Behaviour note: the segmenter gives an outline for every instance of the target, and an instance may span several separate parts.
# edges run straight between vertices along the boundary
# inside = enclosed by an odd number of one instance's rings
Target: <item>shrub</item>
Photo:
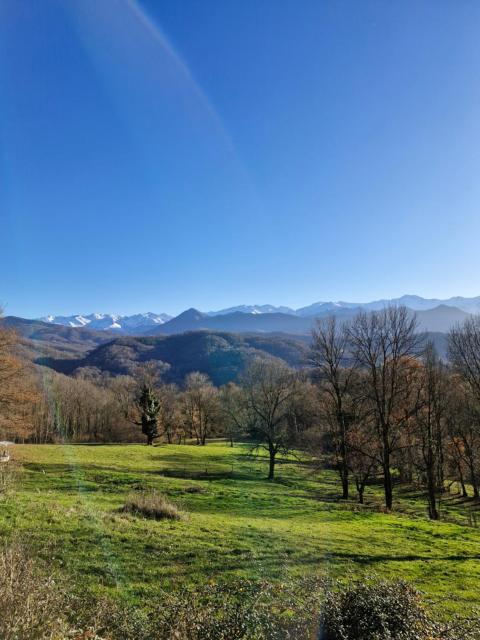
[[[64,599],[53,578],[40,572],[36,561],[26,553],[20,545],[11,545],[3,548],[0,552],[0,639],[5,640],[18,640],[22,639],[37,640],[47,640],[66,637],[66,626],[63,620]]]
[[[480,640],[480,626],[477,618],[452,620],[447,624],[434,621],[431,612],[423,602],[420,593],[403,580],[382,581],[371,579],[355,582],[347,587],[326,590],[321,619],[321,628],[319,636],[320,640]]]
[[[179,520],[184,516],[181,511],[163,495],[155,491],[137,492],[130,493],[123,509],[126,512],[136,515],[142,515],[145,517],[155,519],[162,519]]]
[[[106,602],[102,608],[105,613],[105,624],[103,632],[98,622],[96,628],[101,637],[111,640],[287,640],[312,638],[315,622],[313,600],[318,604],[320,597],[320,587],[314,580],[286,585],[275,585],[269,582],[255,582],[239,579],[230,584],[211,583],[193,590],[188,589],[162,594],[161,603],[142,611],[132,607],[124,607]]]
[[[20,469],[20,465],[14,461],[10,460],[9,462],[0,463],[0,496],[4,495],[13,488],[19,475]]]

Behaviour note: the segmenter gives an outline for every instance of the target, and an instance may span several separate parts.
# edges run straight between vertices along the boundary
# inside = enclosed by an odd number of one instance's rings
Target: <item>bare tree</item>
[[[379,447],[379,460],[382,468],[386,508],[391,509],[393,505],[392,454],[399,445],[402,428],[411,415],[413,408],[409,406],[409,389],[408,368],[419,349],[421,338],[416,332],[417,326],[416,317],[410,315],[406,307],[389,307],[383,310],[369,313],[360,312],[347,328],[350,346],[359,366],[366,371],[365,400],[369,403],[376,428]]]
[[[364,504],[364,493],[368,482],[373,476],[375,471],[378,467],[378,462],[374,447],[372,450],[372,441],[375,437],[375,432],[372,426],[372,421],[365,418],[354,422],[349,431],[348,438],[349,456],[348,454],[349,469],[354,480],[357,493],[357,499],[360,504]]]
[[[230,442],[232,448],[234,445],[234,439],[239,436],[248,432],[249,415],[245,403],[244,390],[237,384],[230,382],[223,386],[220,391],[220,403],[225,433]]]
[[[450,428],[456,425],[453,443],[459,462],[463,462],[467,467],[475,499],[480,497],[479,479],[480,453],[480,315],[466,319],[462,325],[458,325],[450,331],[448,339],[448,354],[455,371],[463,382],[464,390],[461,406],[457,406],[456,416],[450,415]],[[462,479],[463,488],[466,493],[465,486]],[[462,464],[458,466],[460,473]]]
[[[339,326],[336,317],[332,316],[326,320],[318,320],[316,326],[312,332],[312,342],[310,356],[310,362],[315,368],[316,375],[322,392],[322,414],[329,429],[335,449],[337,466],[340,476],[342,487],[342,499],[349,499],[349,457],[348,434],[354,420],[354,409],[355,401],[353,391],[356,378],[354,364],[349,356],[349,346],[348,335],[344,325]]]
[[[292,403],[298,387],[297,375],[283,363],[258,358],[254,360],[248,368],[243,379],[246,408],[249,414],[248,426],[251,437],[257,442],[257,446],[265,447],[269,454],[269,467],[268,480],[274,480],[276,457],[279,452],[286,454],[294,446],[296,433],[292,432],[290,418],[292,410]]]
[[[210,436],[218,418],[220,412],[219,403],[219,392],[206,375],[198,372],[193,372],[188,375],[186,379],[186,387],[183,395],[184,411],[185,416],[192,435],[196,438],[197,444],[202,445],[206,445],[206,439]]]
[[[416,450],[417,465],[424,477],[427,493],[430,518],[435,520],[439,518],[437,503],[437,494],[443,490],[444,438],[448,388],[448,379],[445,367],[439,359],[433,343],[429,342],[426,347],[423,360],[423,365],[419,369],[419,401],[418,408],[415,418],[415,433],[418,439]]]
[[[166,440],[168,444],[171,444],[177,434],[178,427],[181,421],[181,417],[179,407],[178,395],[178,390],[176,386],[172,384],[160,386],[157,392],[160,408],[158,415],[158,422],[161,434]]]
[[[457,386],[450,390],[449,398],[448,424],[451,446],[451,451],[457,467],[464,495],[466,491],[465,480],[467,477],[473,489],[473,496],[478,499],[480,495],[480,431],[478,427],[480,420],[478,404],[470,389],[457,382]]]
[[[454,367],[467,383],[474,394],[480,399],[480,315],[475,317],[467,318],[462,325],[458,325],[449,332],[448,341],[448,352],[449,358]]]

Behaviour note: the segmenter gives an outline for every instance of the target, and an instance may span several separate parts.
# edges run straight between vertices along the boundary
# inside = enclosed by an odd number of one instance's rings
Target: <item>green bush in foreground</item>
[[[322,609],[320,639],[325,640],[473,640],[480,638],[480,625],[478,620],[456,620],[447,625],[436,623],[419,592],[403,580],[387,581],[379,581],[371,578],[365,581],[358,581],[343,588],[326,591]]]

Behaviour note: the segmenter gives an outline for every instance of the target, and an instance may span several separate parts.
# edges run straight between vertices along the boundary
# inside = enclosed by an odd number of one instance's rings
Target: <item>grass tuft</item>
[[[159,520],[163,519],[176,520],[183,519],[183,514],[176,505],[172,503],[162,494],[155,491],[146,491],[142,492],[133,492],[128,495],[123,511],[139,516],[140,515],[149,518]]]

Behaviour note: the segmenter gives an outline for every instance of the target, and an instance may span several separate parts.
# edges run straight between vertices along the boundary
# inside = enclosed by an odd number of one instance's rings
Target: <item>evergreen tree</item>
[[[154,439],[158,437],[157,423],[157,419],[161,406],[159,401],[152,387],[145,383],[142,387],[137,401],[137,405],[141,416],[141,420],[140,424],[142,428],[142,432],[147,438],[147,445],[152,445]]]

